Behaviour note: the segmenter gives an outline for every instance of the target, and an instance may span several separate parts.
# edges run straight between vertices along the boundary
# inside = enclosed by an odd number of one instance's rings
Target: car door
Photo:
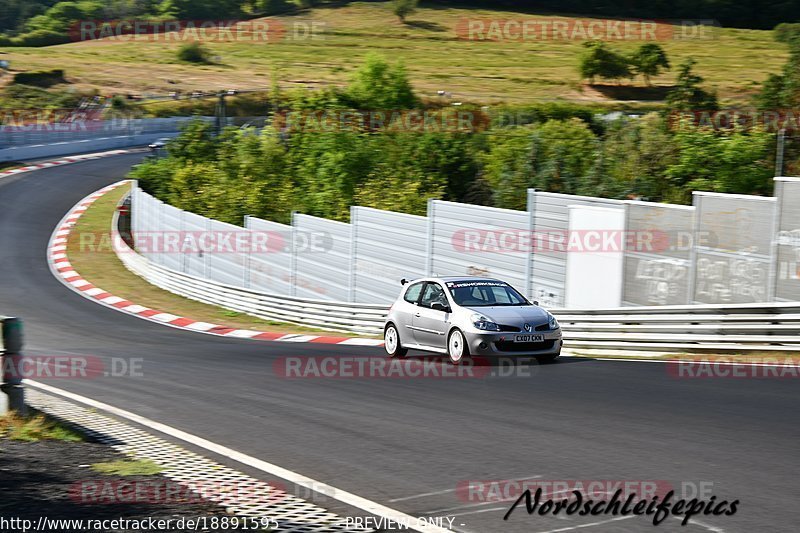
[[[447,299],[445,291],[437,282],[427,282],[412,320],[412,325],[417,343],[427,347],[444,350],[446,345],[446,334],[450,313],[439,309],[432,309],[433,304],[437,302],[443,304],[449,309],[450,305]]]
[[[407,288],[403,295],[402,299],[395,304],[398,332],[402,346],[417,343],[414,333],[412,321],[419,308],[418,303],[425,285],[425,281],[412,284]]]

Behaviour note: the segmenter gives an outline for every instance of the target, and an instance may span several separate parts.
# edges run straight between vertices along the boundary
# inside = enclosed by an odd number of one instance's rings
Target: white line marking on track
[[[701,527],[713,533],[725,533],[725,530],[721,528],[713,526],[697,520],[693,516],[687,524],[693,524]],[[675,519],[682,521],[684,519],[676,516]]]
[[[98,401],[48,385],[25,379],[25,384],[107,412],[204,449],[233,460],[326,496],[376,516],[397,522],[410,524],[409,529],[423,533],[452,533],[451,530],[430,524],[419,524],[416,518],[359,496],[265,461],[261,460],[172,427]]]
[[[438,491],[418,494],[413,495],[389,500],[388,501],[392,503],[427,497],[432,496],[445,494],[459,490],[459,488],[451,488]],[[531,479],[537,479],[543,477],[540,475],[531,475],[529,476],[520,477],[507,480],[505,481],[519,481]]]
[[[614,518],[606,521],[602,521],[579,525],[567,527],[551,530],[540,532],[538,533],[558,533],[566,531],[572,531],[572,530],[595,526],[623,520],[633,518],[637,515],[629,515],[631,516],[626,516]]]
[[[682,363],[696,363],[709,364],[723,366],[743,366],[772,367],[776,366],[795,367],[800,367],[800,363],[794,365],[782,362],[740,362],[728,360],[726,361],[716,361],[712,359],[687,359],[683,360],[679,359],[650,359],[620,358],[610,358],[574,356],[561,356],[561,357],[573,359],[583,359],[591,361],[631,362],[640,363],[660,363],[664,364],[669,363],[675,364]]]
[[[476,514],[489,512],[506,510],[506,507],[497,507],[493,508],[485,509],[470,511],[462,513],[449,514],[448,516],[452,517],[461,516],[472,514]]]

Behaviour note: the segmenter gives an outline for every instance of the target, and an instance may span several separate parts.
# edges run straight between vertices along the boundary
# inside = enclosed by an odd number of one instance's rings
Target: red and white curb
[[[69,156],[56,160],[52,160],[9,170],[0,172],[0,178],[56,166],[113,156],[131,153],[131,150],[112,150],[110,151],[100,152],[73,156]]]
[[[67,241],[76,223],[87,209],[98,199],[110,191],[129,182],[124,180],[105,187],[89,195],[76,204],[63,218],[51,236],[47,252],[49,266],[54,275],[68,287],[85,297],[96,302],[134,316],[180,329],[219,336],[248,339],[298,343],[314,343],[365,346],[383,346],[383,340],[361,338],[279,333],[231,328],[227,326],[200,321],[149,308],[112,294],[92,284],[73,269],[67,254]]]

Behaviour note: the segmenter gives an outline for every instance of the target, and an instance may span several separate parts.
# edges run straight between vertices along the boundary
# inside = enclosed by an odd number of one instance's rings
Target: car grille
[[[557,340],[552,339],[541,342],[518,343],[509,341],[498,341],[494,343],[498,351],[507,352],[524,352],[546,350],[551,349],[556,341]]]
[[[506,325],[498,324],[499,328],[501,332],[520,332],[521,330],[519,327]]]
[[[535,327],[535,331],[549,331],[550,328],[548,323],[544,323],[546,324],[542,324]]]

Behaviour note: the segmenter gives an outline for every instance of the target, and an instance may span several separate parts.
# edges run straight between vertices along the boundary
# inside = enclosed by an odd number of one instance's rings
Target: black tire
[[[386,327],[384,333],[384,347],[389,357],[396,358],[404,358],[407,354],[408,350],[401,345],[399,332],[393,323],[389,323]],[[390,338],[390,330],[393,330],[394,340],[393,342]]]
[[[556,354],[546,355],[537,356],[536,358],[539,363],[543,364],[547,364],[555,362],[559,357],[560,356],[560,352]]]

